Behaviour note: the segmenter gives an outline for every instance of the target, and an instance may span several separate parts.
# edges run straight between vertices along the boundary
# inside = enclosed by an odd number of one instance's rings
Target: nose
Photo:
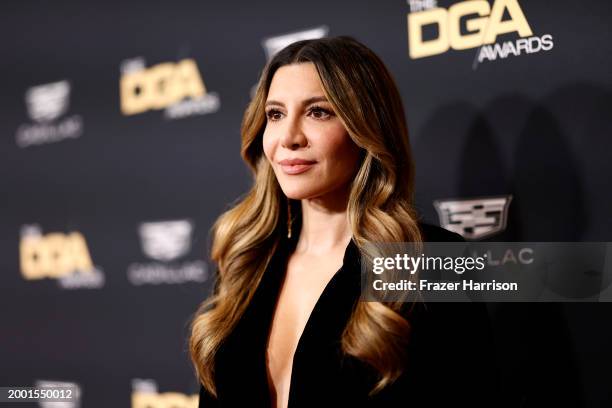
[[[308,142],[307,138],[303,131],[301,121],[299,115],[292,115],[287,117],[285,121],[286,128],[282,130],[281,145],[285,148],[292,150],[307,146]]]

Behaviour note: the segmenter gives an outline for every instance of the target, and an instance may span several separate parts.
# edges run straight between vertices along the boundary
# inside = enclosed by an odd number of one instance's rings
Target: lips
[[[286,159],[279,162],[284,173],[290,175],[294,175],[303,173],[307,171],[315,165],[316,161],[307,160],[303,159]]]
[[[285,159],[281,161],[278,163],[284,166],[286,165],[291,166],[295,165],[312,164],[316,163],[316,161],[301,159],[296,158],[292,159]]]

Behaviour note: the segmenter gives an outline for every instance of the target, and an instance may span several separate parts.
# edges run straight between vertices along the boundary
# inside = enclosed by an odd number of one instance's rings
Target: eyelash
[[[314,118],[317,120],[325,120],[329,119],[329,117],[333,116],[333,112],[329,111],[329,110],[322,107],[320,106],[314,105],[308,110],[309,114],[314,111],[319,111],[324,113],[328,116],[324,118]],[[279,120],[281,119],[273,119],[272,116],[277,113],[281,113],[281,112],[275,109],[271,109],[267,111],[266,112],[266,116],[269,121],[273,121],[274,122]]]

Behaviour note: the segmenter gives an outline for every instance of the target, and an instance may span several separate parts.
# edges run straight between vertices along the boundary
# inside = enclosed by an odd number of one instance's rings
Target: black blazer
[[[342,267],[332,278],[317,301],[300,338],[295,352],[290,383],[289,408],[302,407],[480,407],[494,407],[498,405],[494,400],[497,389],[497,371],[494,365],[492,338],[485,305],[481,303],[438,303],[418,304],[409,320],[412,326],[407,367],[398,380],[373,397],[366,396],[377,379],[373,369],[352,356],[342,356],[340,345],[341,334],[360,295],[360,252],[352,240],[346,248]],[[216,380],[218,399],[214,399],[201,385],[199,407],[271,407],[265,357],[265,351],[275,305],[279,294],[288,256],[294,250],[297,239],[289,240],[285,239],[272,259],[252,300],[237,326],[221,347],[216,358]],[[461,236],[438,227],[421,224],[424,240],[445,242],[464,241]]]

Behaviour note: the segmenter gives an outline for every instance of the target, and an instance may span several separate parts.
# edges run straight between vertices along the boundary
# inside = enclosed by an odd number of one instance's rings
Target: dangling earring
[[[291,238],[292,227],[291,208],[290,202],[288,198],[287,200],[287,228],[288,232],[287,234],[287,238]]]

